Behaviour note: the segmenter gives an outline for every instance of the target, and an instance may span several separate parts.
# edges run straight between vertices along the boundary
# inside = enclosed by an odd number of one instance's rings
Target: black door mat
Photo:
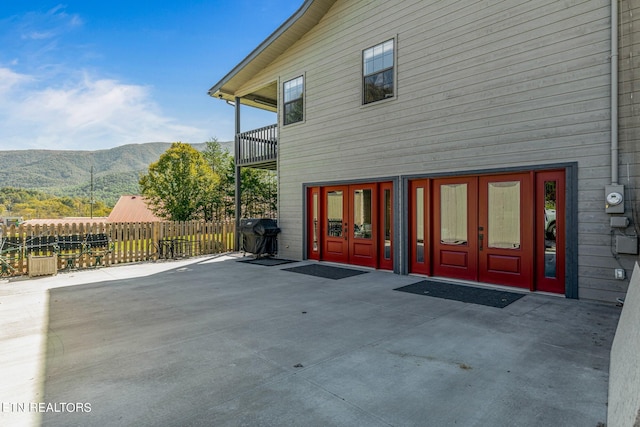
[[[394,290],[428,296],[439,298],[447,299],[499,308],[503,308],[523,297],[525,294],[460,285],[431,280],[427,280],[416,283],[395,289]]]
[[[276,266],[295,262],[297,261],[275,258],[263,257],[265,258],[253,258],[243,259],[238,262],[241,262],[253,264],[265,266]]]
[[[330,279],[337,280],[362,274],[367,273],[367,271],[357,270],[318,264],[310,264],[306,265],[281,269],[284,271],[288,271],[319,277]]]

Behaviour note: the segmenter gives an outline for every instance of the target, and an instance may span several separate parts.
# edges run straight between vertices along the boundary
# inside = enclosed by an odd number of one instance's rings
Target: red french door
[[[348,198],[349,194],[349,186],[334,186],[323,188],[322,201],[322,230],[323,234],[322,243],[322,260],[347,263],[349,259],[349,202]]]
[[[499,175],[459,177],[417,180],[410,182],[411,235],[410,254],[411,272],[460,279],[528,288],[532,287],[534,258],[534,241],[533,237],[534,199],[531,172]]]
[[[433,180],[433,225],[433,275],[470,280],[477,280],[478,256],[478,221],[477,214],[478,204],[477,177],[461,177],[439,179]]]
[[[478,280],[482,282],[506,285],[531,289],[533,277],[533,261],[534,257],[533,232],[534,199],[532,191],[531,174],[526,173],[492,176],[480,176],[479,181],[479,202],[478,241],[479,275]]]
[[[378,206],[377,197],[377,184],[370,184],[352,185],[348,187],[349,195],[349,211],[347,215],[348,221],[347,233],[349,254],[347,263],[372,267],[376,267],[377,261],[377,238],[378,210],[375,208]]]
[[[386,269],[393,269],[393,184],[384,182],[309,188],[307,193],[308,207],[308,258]]]

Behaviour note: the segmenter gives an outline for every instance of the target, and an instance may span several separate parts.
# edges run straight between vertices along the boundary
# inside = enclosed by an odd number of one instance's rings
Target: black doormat
[[[295,262],[297,261],[276,258],[265,257],[261,258],[253,258],[243,259],[238,262],[241,262],[265,266],[276,266]]]
[[[525,294],[460,285],[430,280],[427,280],[395,289],[399,291],[440,298],[447,299],[499,308],[503,308],[523,297]]]
[[[284,271],[288,271],[319,277],[330,279],[337,280],[362,274],[367,273],[367,271],[357,270],[318,264],[310,264],[306,265],[282,269]]]

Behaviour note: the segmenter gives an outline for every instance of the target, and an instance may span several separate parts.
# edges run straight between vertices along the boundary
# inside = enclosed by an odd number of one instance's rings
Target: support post
[[[241,190],[241,169],[238,163],[240,152],[240,147],[239,134],[241,133],[240,118],[240,97],[235,97],[235,148],[234,152],[235,158],[235,224],[236,228],[234,234],[235,238],[234,247],[235,252],[240,250],[240,222],[242,215]]]

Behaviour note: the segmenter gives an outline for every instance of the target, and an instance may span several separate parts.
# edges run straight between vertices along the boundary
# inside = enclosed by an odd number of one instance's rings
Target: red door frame
[[[308,187],[307,192],[307,259],[319,260],[321,251],[322,233],[321,226],[322,222],[321,207],[322,203],[319,187]]]
[[[393,202],[394,198],[393,187],[393,182],[385,182],[379,184],[378,205],[379,209],[378,218],[378,222],[379,226],[377,226],[379,236],[378,241],[378,252],[377,259],[378,263],[377,268],[388,270],[393,270],[394,238],[393,230],[394,218],[394,206]],[[385,192],[388,192],[390,206],[386,206],[387,198]],[[389,242],[388,255],[387,252],[387,239]],[[389,236],[385,236],[388,227]]]
[[[409,242],[410,272],[418,274],[431,275],[431,213],[431,202],[430,179],[410,180],[409,187],[410,196],[409,199],[409,208],[411,225]],[[418,206],[418,195],[419,190],[422,198],[420,205],[422,206]],[[418,211],[421,207],[422,216],[418,217]],[[422,242],[418,243],[418,234],[420,234]],[[422,222],[422,231],[420,228],[419,222]]]
[[[535,205],[536,239],[536,287],[530,290],[536,290],[564,294],[565,290],[565,174],[564,170],[538,172],[536,176],[536,201]],[[546,252],[547,241],[546,237],[547,229],[545,215],[545,182],[555,182],[556,188],[556,202],[555,223],[556,227],[555,254]],[[546,256],[555,256],[555,276],[547,277],[546,266]]]

